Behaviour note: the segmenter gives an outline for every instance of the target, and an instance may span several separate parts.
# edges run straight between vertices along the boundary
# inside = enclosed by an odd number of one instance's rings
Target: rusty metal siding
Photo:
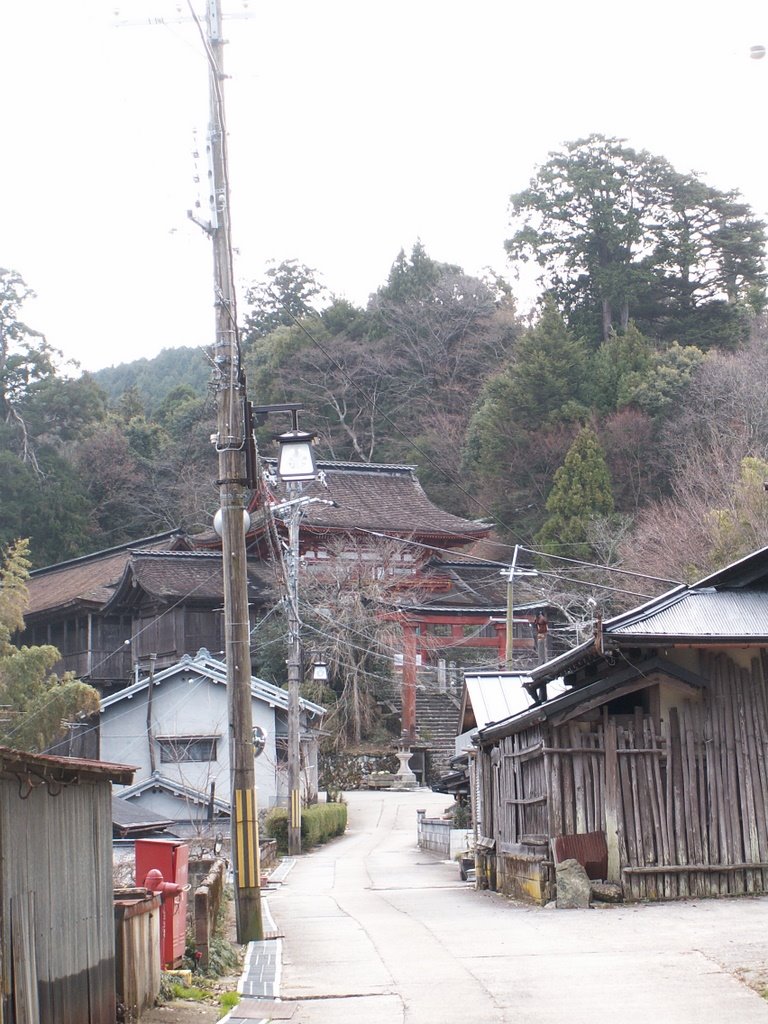
[[[9,911],[15,906],[31,932],[35,951],[40,1024],[113,1024],[115,1009],[114,944],[112,894],[111,787],[108,781],[45,785],[39,776],[31,774],[12,779],[0,777],[0,851],[3,883],[1,928],[3,1024],[17,1024],[11,976],[13,943],[19,941],[12,931]]]

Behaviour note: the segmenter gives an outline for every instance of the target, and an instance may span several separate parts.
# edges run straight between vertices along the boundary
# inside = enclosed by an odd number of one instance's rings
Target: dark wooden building
[[[193,549],[191,539],[175,531],[34,571],[29,582],[30,604],[25,617],[26,628],[21,640],[28,644],[54,644],[63,655],[56,671],[71,671],[106,694],[127,685],[154,666],[158,671],[177,662],[184,654],[194,654],[203,647],[217,653],[223,648],[223,584],[220,552]],[[249,597],[257,611],[273,598],[271,570],[257,561],[248,564]]]
[[[479,835],[479,878],[500,891],[545,902],[555,895],[555,860],[574,855],[592,874],[619,885],[627,899],[666,899],[767,892],[768,881],[768,547],[691,586],[681,586],[635,610],[596,625],[592,640],[531,671],[531,692],[540,696],[554,680],[563,679],[568,691],[479,731],[472,783],[474,809]]]

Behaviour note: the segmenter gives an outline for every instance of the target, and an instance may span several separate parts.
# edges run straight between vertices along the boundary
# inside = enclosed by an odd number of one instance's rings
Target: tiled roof
[[[423,491],[412,466],[332,462],[320,461],[318,465],[319,479],[305,483],[302,494],[335,503],[308,505],[302,518],[302,529],[323,532],[346,532],[351,530],[378,531],[394,536],[412,536],[467,541],[487,535],[491,529],[487,524],[471,521],[444,511],[435,506]],[[279,481],[272,490],[275,500],[281,501],[288,497],[283,484]],[[269,466],[274,466],[273,460],[264,460]]]
[[[191,602],[200,601],[223,601],[223,573],[221,553],[204,551],[187,552],[153,551],[135,551],[125,566],[123,575],[111,598],[110,604],[114,605],[122,602],[141,592],[159,600],[170,600],[183,597]],[[270,593],[274,586],[274,576],[267,566],[249,563],[247,570],[250,596],[260,596]]]
[[[99,608],[111,597],[134,548],[140,547],[146,550],[166,550],[178,543],[180,535],[175,531],[131,543],[33,571],[28,582],[29,604],[25,618],[54,609],[77,605]]]
[[[182,799],[187,803],[194,803],[200,805],[210,805],[210,794],[156,773],[121,791],[120,797],[125,801],[129,801],[133,798],[141,796],[143,792],[161,790]],[[228,814],[230,810],[230,802],[215,797],[212,804],[218,812]],[[141,812],[143,816],[147,812]]]
[[[506,610],[507,594],[507,575],[501,566],[491,563],[474,563],[455,561],[445,562],[435,559],[428,564],[424,574],[427,582],[431,580],[442,580],[446,585],[430,594],[419,603],[418,607],[431,608]],[[546,604],[536,592],[521,580],[514,584],[514,604],[516,610],[547,608]],[[416,607],[415,603],[408,607]]]
[[[213,658],[207,650],[201,648],[194,657],[185,654],[178,662],[154,675],[152,685],[156,689],[166,681],[179,676],[193,674],[209,679],[213,684],[227,684],[227,668],[225,663]],[[251,693],[253,697],[273,706],[287,710],[289,699],[288,691],[256,676],[251,676]],[[102,712],[113,705],[132,698],[148,689],[149,685],[149,676],[145,676],[130,686],[119,690],[101,700],[100,707]],[[299,707],[311,717],[322,717],[326,712],[322,706],[300,697]]]
[[[162,831],[173,823],[173,821],[146,808],[138,809],[135,804],[113,795],[112,800],[112,816],[113,828],[124,836],[134,832],[142,832],[151,830]]]

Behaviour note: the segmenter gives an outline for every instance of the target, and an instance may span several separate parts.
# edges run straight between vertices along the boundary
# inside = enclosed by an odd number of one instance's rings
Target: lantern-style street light
[[[298,606],[299,522],[303,505],[321,499],[296,497],[274,508],[273,512],[285,512],[289,534],[288,555],[289,559],[288,570],[289,590],[287,603],[289,626],[288,685],[288,852],[292,856],[301,852],[300,704],[299,697],[301,670],[300,620]],[[292,418],[292,430],[273,436],[280,446],[277,471],[282,481],[298,490],[301,483],[315,479],[317,473],[313,444],[316,434],[298,430],[298,411],[304,407],[300,404],[252,407],[251,412],[256,421],[263,423],[269,413],[288,412]]]

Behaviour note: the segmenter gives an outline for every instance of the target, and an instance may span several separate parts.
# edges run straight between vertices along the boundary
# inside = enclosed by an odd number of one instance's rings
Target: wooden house
[[[590,875],[619,885],[626,899],[666,899],[767,892],[768,880],[768,551],[766,547],[691,586],[680,586],[634,610],[596,625],[593,639],[531,671],[530,689],[538,704],[478,731],[471,788],[478,831],[478,877],[497,890],[546,902],[555,895],[555,862],[570,856],[582,861]],[[546,690],[559,679],[567,691],[555,697]]]
[[[114,1024],[116,1011],[115,952],[112,853],[112,783],[130,784],[133,768],[87,760],[29,754],[3,747],[0,751],[0,1020],[5,1024]]]
[[[182,825],[198,831],[200,824],[229,816],[230,770],[226,665],[202,649],[194,657],[184,656],[176,663],[104,698],[101,703],[100,756],[137,765],[133,784],[117,793],[141,811],[148,810],[174,822],[176,833]],[[256,786],[262,806],[268,807],[284,802],[287,794],[287,691],[254,676],[251,681],[253,725],[264,738],[263,749],[255,761]],[[302,698],[300,702],[300,741],[303,791],[307,800],[316,799],[318,778],[318,740],[325,709]]]
[[[220,552],[194,550],[191,539],[176,530],[33,571],[28,582],[30,600],[21,641],[27,644],[54,644],[63,656],[55,671],[71,671],[106,694],[126,686],[153,667],[159,671],[204,646],[215,653],[223,649],[223,584]],[[270,572],[256,562],[248,565],[249,597],[257,610],[272,597]]]
[[[130,679],[134,669],[132,638],[135,634],[130,616],[117,611],[107,614],[103,611],[135,550],[156,551],[189,547],[184,537],[179,531],[171,531],[32,571],[28,582],[29,604],[25,614],[25,629],[19,640],[28,645],[53,644],[63,656],[56,668],[56,672],[73,671],[78,678],[108,689],[121,682],[124,686]]]

